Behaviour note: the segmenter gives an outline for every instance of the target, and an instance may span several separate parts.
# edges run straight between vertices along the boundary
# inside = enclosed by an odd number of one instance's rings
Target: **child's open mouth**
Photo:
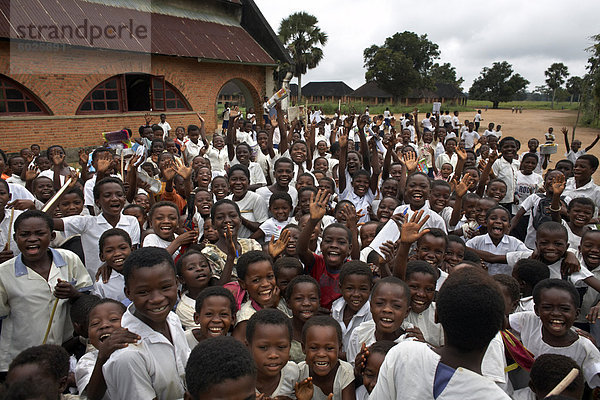
[[[123,265],[124,261],[124,258],[117,258],[112,260],[114,261],[112,262],[113,266],[119,266]]]
[[[272,296],[273,292],[273,289],[269,289],[267,290],[263,290],[258,292],[258,294],[261,298],[265,300],[269,300]]]
[[[304,319],[307,320],[313,316],[314,314],[314,312],[313,311],[305,310],[300,312],[300,316]]]
[[[549,320],[549,325],[552,330],[557,331],[561,331],[563,330],[565,326],[565,322],[557,319],[553,319]]]
[[[29,245],[25,247],[28,254],[35,254],[40,250],[40,246],[38,245]]]
[[[168,305],[163,305],[165,306],[155,308],[149,310],[153,313],[161,313],[168,309]]]
[[[110,333],[106,333],[104,334],[99,337],[99,341],[102,342],[103,342],[111,336],[111,334]]]
[[[498,236],[499,236],[503,235],[504,231],[503,227],[499,226],[493,226],[490,230],[490,232],[488,233],[494,234]]]
[[[354,299],[350,301],[350,304],[357,308],[361,306],[362,301],[359,299]]]
[[[223,326],[215,326],[211,327],[208,327],[208,333],[209,335],[214,337],[216,336],[220,336],[225,335],[225,327]]]
[[[381,318],[380,319],[380,323],[381,327],[386,328],[390,328],[393,326],[394,320],[390,318],[383,317]]]

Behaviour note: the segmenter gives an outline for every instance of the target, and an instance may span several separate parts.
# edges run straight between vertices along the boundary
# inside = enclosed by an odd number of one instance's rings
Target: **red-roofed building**
[[[263,16],[253,0],[171,1],[128,0],[0,0],[0,120],[4,133],[0,145],[3,150],[12,152],[36,142],[44,148],[52,144],[60,144],[67,148],[98,145],[102,143],[101,133],[129,127],[137,137],[138,127],[144,124],[144,115],[150,111],[154,123],[159,122],[159,113],[165,113],[172,128],[198,123],[197,112],[202,114],[207,124],[207,132],[212,133],[217,129],[217,100],[220,90],[229,82],[234,82],[244,95],[247,107],[254,106],[259,113],[264,96],[270,96],[276,89],[272,73],[278,61],[291,62],[289,55]]]

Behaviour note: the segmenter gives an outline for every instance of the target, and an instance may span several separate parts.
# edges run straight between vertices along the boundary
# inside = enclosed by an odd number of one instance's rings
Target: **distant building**
[[[335,101],[341,100],[341,101],[345,102],[348,95],[354,90],[345,83],[341,81],[326,81],[324,82],[311,82],[302,87],[302,96],[310,102]]]
[[[223,87],[230,91],[228,95],[242,97],[247,107],[252,106],[260,110],[264,96],[270,96],[276,89],[272,74],[279,61],[291,63],[289,55],[263,16],[253,0],[196,1],[192,0],[166,0],[158,2],[142,0],[36,0],[19,0],[19,7],[12,6],[10,1],[0,2],[0,37],[6,39],[0,41],[0,119],[4,133],[0,146],[3,150],[12,152],[32,143],[39,143],[43,148],[53,144],[60,144],[67,148],[102,144],[101,132],[130,127],[137,137],[138,127],[144,123],[144,114],[150,112],[154,123],[159,122],[158,114],[165,112],[171,127],[198,123],[197,112],[203,113],[209,133],[217,128],[217,105],[219,93]],[[240,90],[232,90],[232,81]]]
[[[371,81],[364,84],[350,94],[348,97],[351,101],[355,101],[372,104],[390,103],[388,104],[400,103],[405,105],[438,102],[444,103],[449,102],[460,104],[466,104],[467,96],[453,85],[440,83],[436,84],[436,91],[425,88],[417,89],[412,89],[406,97],[396,98],[390,93],[379,87],[376,82]]]

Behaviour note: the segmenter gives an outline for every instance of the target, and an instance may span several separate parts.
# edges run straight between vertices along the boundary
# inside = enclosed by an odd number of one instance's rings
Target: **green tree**
[[[457,78],[455,67],[454,67],[449,63],[440,64],[436,63],[431,68],[430,76],[433,84],[442,83],[450,84],[454,86],[458,89],[462,91],[462,84],[464,81],[463,77]]]
[[[507,61],[493,63],[492,67],[484,67],[479,77],[475,79],[469,91],[470,98],[480,100],[487,100],[493,102],[493,108],[498,108],[499,102],[505,102],[510,101],[517,97],[523,96],[526,88],[530,82],[517,73],[513,73],[513,68]]]
[[[553,107],[556,95],[556,90],[562,86],[569,74],[567,66],[562,63],[553,63],[545,72],[546,79],[546,83],[549,88],[552,92],[552,103],[551,107],[553,110]]]
[[[314,69],[323,58],[323,50],[318,46],[324,46],[327,42],[329,36],[318,27],[318,21],[316,17],[305,12],[296,12],[281,21],[278,34],[281,40],[289,51],[294,62],[294,74],[298,79],[298,99],[300,102],[302,85],[301,80],[301,76],[306,73],[308,69]]]
[[[576,98],[579,102],[583,86],[583,79],[577,76],[573,76],[568,79],[566,85],[566,89],[570,96],[570,102],[571,104]]]
[[[367,81],[376,81],[378,86],[396,96],[406,95],[410,89],[426,86],[431,86],[432,82],[429,76],[435,59],[439,58],[440,52],[437,44],[430,41],[426,34],[420,36],[413,32],[404,31],[387,38],[382,46],[373,45],[363,51],[364,65],[367,70],[365,77]]]

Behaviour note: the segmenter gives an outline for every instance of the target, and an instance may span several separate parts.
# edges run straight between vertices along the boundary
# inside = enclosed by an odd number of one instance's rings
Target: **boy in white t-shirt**
[[[534,153],[524,153],[521,158],[520,169],[516,174],[515,199],[513,206],[513,215],[518,212],[519,205],[523,203],[528,197],[538,192],[542,189],[544,181],[541,175],[535,172],[534,171],[538,163],[538,156]]]
[[[163,132],[163,137],[162,135],[163,140],[164,140],[169,137],[170,130],[172,129],[170,125],[166,120],[166,114],[162,113],[161,115],[160,113],[160,121],[157,125],[162,128]]]
[[[575,162],[580,156],[585,154],[591,150],[597,143],[600,139],[600,134],[598,134],[594,140],[589,146],[582,150],[581,149],[582,144],[581,141],[576,139],[572,141],[571,145],[569,145],[568,135],[568,131],[564,126],[561,131],[564,135],[566,151],[565,155],[568,160],[575,164]]]
[[[462,133],[461,138],[465,140],[465,149],[471,149],[476,145],[477,141],[480,137],[480,135],[474,129],[474,123],[470,122],[468,126],[468,130]]]

